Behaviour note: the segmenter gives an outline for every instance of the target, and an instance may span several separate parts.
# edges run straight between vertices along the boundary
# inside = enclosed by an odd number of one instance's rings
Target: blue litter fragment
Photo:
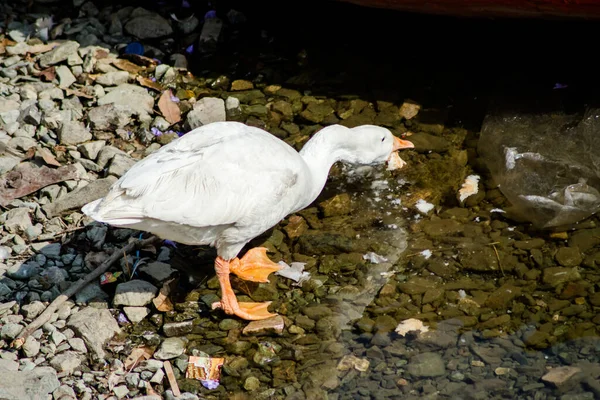
[[[130,42],[126,47],[124,53],[126,54],[130,54],[143,55],[144,53],[144,48],[142,44],[138,42]]]

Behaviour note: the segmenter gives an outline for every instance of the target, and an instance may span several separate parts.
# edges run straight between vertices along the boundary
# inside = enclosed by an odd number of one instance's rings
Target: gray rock
[[[34,301],[29,304],[24,305],[20,308],[25,318],[29,319],[33,319],[43,312],[45,308],[44,304],[38,301]]]
[[[22,347],[24,354],[28,357],[34,357],[39,353],[40,349],[40,342],[32,336],[29,336],[26,340]]]
[[[43,206],[42,209],[49,218],[69,210],[75,209],[79,209],[86,204],[96,199],[104,196],[112,185],[117,179],[115,176],[109,176],[106,178],[96,180],[85,186],[71,192],[54,202]]]
[[[3,174],[11,170],[17,165],[21,162],[21,158],[11,155],[7,154],[7,155],[0,156],[0,174]]]
[[[76,304],[86,304],[94,300],[108,300],[108,295],[103,291],[98,282],[94,282],[87,285],[80,291],[76,295]]]
[[[148,264],[144,265],[139,269],[140,273],[145,275],[151,278],[153,282],[159,284],[168,279],[172,274],[176,272],[170,265],[162,262],[152,262]]]
[[[168,20],[155,13],[147,13],[147,14],[134,17],[125,24],[124,28],[127,33],[140,39],[149,39],[158,38],[172,34],[173,30]]]
[[[39,249],[40,253],[47,257],[52,259],[56,259],[60,258],[61,247],[61,243],[48,243]]]
[[[192,393],[188,392],[184,392],[179,395],[181,396],[175,396],[171,390],[167,390],[165,393],[165,399],[168,400],[199,400],[198,396]]]
[[[52,368],[48,367],[39,367],[29,371],[4,371],[0,380],[0,398],[8,400],[41,399],[45,398],[51,393],[58,388],[60,384],[58,380],[56,371]]]
[[[104,146],[99,153],[95,162],[102,168],[106,167],[115,155],[120,154],[118,155],[129,156],[125,152],[115,147],[111,146]]]
[[[191,333],[193,329],[193,323],[190,319],[189,321],[174,322],[168,323],[163,324],[163,331],[166,337],[182,336]]]
[[[127,282],[119,284],[116,289],[113,304],[116,306],[120,305],[129,306],[144,306],[152,302],[158,291],[156,287],[150,283],[142,280],[132,280]]]
[[[51,339],[54,344],[58,346],[59,345],[66,340],[66,336],[61,332],[57,329],[51,333]]]
[[[31,278],[39,273],[41,269],[41,267],[37,262],[32,261],[20,264],[18,263],[14,265],[7,269],[6,273],[10,278],[14,279],[23,280]]]
[[[154,105],[154,98],[149,94],[147,90],[142,87],[130,84],[122,84],[112,89],[104,96],[98,99],[98,105],[113,104],[128,107],[135,113],[139,115],[146,115],[152,112]]]
[[[122,84],[127,83],[130,74],[126,71],[114,71],[98,76],[96,83],[106,86],[114,86]]]
[[[83,339],[79,338],[70,338],[69,340],[68,338],[68,343],[72,349],[78,352],[85,353],[87,353],[87,348]]]
[[[111,103],[98,106],[91,109],[88,113],[88,121],[90,122],[92,129],[99,130],[113,130],[124,127],[130,123],[133,110],[127,106]]]
[[[0,358],[0,374],[5,371],[18,371],[19,367],[19,363],[16,361]]]
[[[41,67],[45,68],[52,65],[59,63],[66,60],[71,54],[76,53],[80,45],[80,44],[74,41],[66,41],[52,50],[40,56],[39,62]]]
[[[62,124],[58,133],[58,138],[61,144],[72,145],[76,145],[88,141],[92,139],[92,134],[81,124],[77,122],[73,121],[66,121],[62,123]]]
[[[127,155],[119,154],[115,154],[107,170],[108,175],[113,175],[119,177],[123,176],[136,162],[136,160]]]
[[[186,122],[190,130],[213,122],[226,121],[226,114],[225,103],[223,99],[217,98],[205,97],[196,102],[192,110],[187,113]]]
[[[70,387],[66,385],[61,385],[60,387],[55,390],[52,394],[54,399],[59,400],[66,400],[77,399],[77,397],[74,390]]]
[[[8,147],[16,149],[22,151],[27,151],[29,148],[38,146],[37,145],[37,141],[31,138],[27,137],[13,137],[8,143]]]
[[[105,146],[106,142],[107,141],[101,140],[97,141],[93,141],[79,145],[78,150],[83,156],[91,160],[95,160],[99,153],[101,149]]]
[[[92,243],[95,248],[100,249],[104,243],[108,229],[109,228],[105,225],[96,224],[86,232],[86,236]]]
[[[127,306],[122,308],[127,317],[131,322],[136,323],[140,322],[150,313],[150,309],[146,307],[129,307]]]
[[[120,332],[118,324],[108,309],[86,308],[70,316],[67,326],[74,330],[85,342],[88,349],[98,358],[104,358],[105,354],[103,347],[114,335]]]
[[[167,360],[175,358],[179,356],[184,353],[186,344],[186,339],[179,337],[172,337],[164,340],[161,344],[156,352],[155,351],[154,357],[159,360]]]
[[[129,389],[124,385],[120,385],[113,388],[113,392],[118,399],[124,398],[129,392]]]
[[[36,126],[40,124],[42,117],[41,113],[36,105],[31,105],[24,109],[21,113],[20,118],[24,123],[29,124]]]
[[[19,334],[23,328],[24,327],[16,323],[5,323],[0,330],[0,338],[4,339],[11,340],[15,339]]]
[[[57,66],[55,69],[59,82],[59,87],[65,89],[69,87],[76,82],[76,78],[68,67],[64,65]]]
[[[3,227],[11,233],[18,233],[22,232],[27,228],[32,225],[31,219],[29,213],[29,208],[16,208],[9,211],[4,214],[0,220],[4,220]]]
[[[61,372],[71,373],[81,365],[82,359],[80,355],[74,352],[70,351],[66,351],[57,355],[50,360],[50,365],[60,373]]]
[[[427,353],[421,353],[416,355],[411,358],[407,367],[408,372],[412,375],[419,378],[426,377],[435,377],[445,375],[445,364],[440,354],[429,352]]]

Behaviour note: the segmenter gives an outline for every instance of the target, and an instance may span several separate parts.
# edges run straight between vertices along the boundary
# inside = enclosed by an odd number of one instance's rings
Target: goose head
[[[362,125],[349,130],[348,138],[343,145],[346,151],[342,160],[352,163],[359,164],[379,164],[390,160],[395,152],[401,149],[414,148],[414,144],[408,140],[404,140],[392,134],[390,130],[386,128],[373,125]]]

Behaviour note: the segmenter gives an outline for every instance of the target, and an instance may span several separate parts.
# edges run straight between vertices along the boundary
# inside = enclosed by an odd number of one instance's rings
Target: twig
[[[500,259],[499,254],[495,245],[496,244],[498,244],[495,242],[490,244],[493,248],[494,251],[497,258],[498,264],[500,269],[503,276],[505,276],[501,263]]]
[[[105,272],[109,267],[120,259],[121,255],[121,251],[115,251],[111,256],[95,269],[79,280],[79,281],[72,285],[54,300],[38,317],[22,330],[15,340],[11,343],[11,347],[18,349],[24,345],[26,338],[48,321],[56,310],[61,305],[67,300]],[[159,239],[154,236],[144,240],[135,240],[127,244],[122,250],[126,253],[133,251],[136,248],[142,248],[158,240]]]

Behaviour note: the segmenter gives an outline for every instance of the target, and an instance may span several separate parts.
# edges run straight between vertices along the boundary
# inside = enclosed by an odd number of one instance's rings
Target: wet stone
[[[445,364],[441,356],[436,353],[422,353],[411,357],[406,370],[412,375],[419,378],[428,377],[435,377],[444,375],[446,372]]]
[[[168,360],[179,356],[184,353],[185,349],[186,342],[185,338],[173,337],[164,340],[161,344],[159,348],[154,355],[155,358],[159,360]]]
[[[522,293],[520,288],[511,284],[506,284],[496,290],[492,293],[490,295],[485,302],[485,305],[493,309],[503,309],[508,308],[511,302]]]
[[[581,276],[577,270],[577,268],[550,267],[549,267],[544,269],[542,278],[544,283],[555,287],[567,282],[574,281],[581,279]]]
[[[534,238],[534,239],[518,241],[515,242],[514,245],[517,249],[528,250],[541,248],[545,243],[546,242],[542,239],[538,238]]]
[[[117,287],[113,301],[113,305],[138,306],[144,306],[152,302],[158,290],[156,287],[148,282],[141,280],[132,280],[124,283],[120,283]]]
[[[560,247],[556,253],[555,257],[557,262],[562,266],[568,268],[577,266],[582,263],[582,258],[581,253],[577,247]]]
[[[447,236],[451,236],[460,233],[463,229],[463,225],[457,221],[448,219],[440,219],[438,220],[426,220],[421,223],[421,229],[428,235],[432,237]]]
[[[191,333],[193,329],[193,321],[189,320],[189,321],[166,323],[163,326],[163,331],[165,336],[169,337],[182,336]]]

